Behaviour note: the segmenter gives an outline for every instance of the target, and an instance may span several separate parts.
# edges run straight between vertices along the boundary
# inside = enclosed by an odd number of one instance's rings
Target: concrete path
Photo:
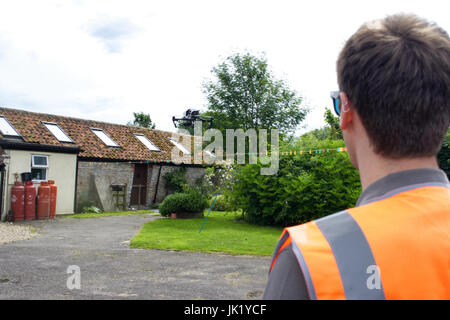
[[[129,248],[129,241],[145,223],[158,218],[149,214],[130,216],[119,216],[85,219],[57,218],[53,220],[34,221],[21,223],[35,227],[40,235],[31,239],[0,245],[0,299],[187,299],[261,299],[266,281],[271,257],[236,256],[221,254],[193,253]],[[75,286],[72,273],[67,273],[68,266],[78,266],[80,271],[80,289],[68,289],[67,282]]]

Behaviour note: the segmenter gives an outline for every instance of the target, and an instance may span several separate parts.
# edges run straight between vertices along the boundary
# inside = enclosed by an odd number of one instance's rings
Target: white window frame
[[[169,138],[169,141],[185,154],[187,155],[191,155],[191,152],[190,152],[180,143],[174,139],[173,138]]]
[[[159,152],[162,151],[143,134],[137,133],[133,133],[134,136],[143,144],[151,151],[154,151]],[[150,144],[148,146],[144,141],[146,141]],[[142,138],[143,140],[140,139]]]
[[[10,127],[15,133],[16,134],[8,134],[4,133],[1,129],[0,131],[3,136],[12,137],[21,137],[21,136],[17,130],[15,128],[8,120],[5,116],[1,115],[0,114],[0,118],[4,120],[6,123],[6,125]]]
[[[98,128],[90,128],[90,129],[96,136],[98,138],[103,142],[106,146],[116,148],[120,148],[120,146],[102,129]],[[108,144],[103,138],[96,133],[96,132],[100,132],[104,134],[113,144],[113,145]]]
[[[45,179],[33,179],[33,181],[47,181],[48,179],[49,158],[49,156],[48,155],[31,154],[31,168],[30,173],[32,170],[33,169],[45,169]],[[45,165],[37,165],[33,162],[35,162],[35,157],[45,157],[47,160],[47,164]]]
[[[68,143],[74,143],[72,139],[69,136],[57,123],[47,122],[42,122],[42,123],[53,135],[59,142]],[[69,140],[60,140],[56,134],[48,127],[50,126],[54,126]]]

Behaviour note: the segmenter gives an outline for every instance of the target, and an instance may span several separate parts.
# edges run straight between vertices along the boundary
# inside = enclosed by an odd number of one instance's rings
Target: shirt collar
[[[362,193],[357,201],[356,206],[360,206],[376,200],[380,198],[387,197],[391,194],[403,191],[411,188],[428,185],[441,185],[450,187],[450,183],[446,174],[444,171],[439,169],[424,168],[422,169],[418,169],[408,170],[392,173],[370,184]]]

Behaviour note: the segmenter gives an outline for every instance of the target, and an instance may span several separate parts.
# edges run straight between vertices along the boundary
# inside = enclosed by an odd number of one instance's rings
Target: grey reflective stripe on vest
[[[369,289],[367,281],[371,274],[366,272],[368,267],[376,265],[371,249],[367,240],[358,224],[348,212],[344,211],[339,213],[322,218],[315,221],[318,227],[328,242],[331,248],[338,267],[345,293],[346,299],[385,299],[384,291],[382,285],[380,289]]]
[[[294,253],[301,268],[305,280],[309,295],[311,300],[317,300],[316,294],[310,273],[304,258],[301,252],[301,251],[293,240],[291,245]]]

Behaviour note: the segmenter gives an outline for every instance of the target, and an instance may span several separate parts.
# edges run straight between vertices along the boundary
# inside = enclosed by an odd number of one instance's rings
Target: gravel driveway
[[[6,243],[19,240],[23,240],[30,239],[37,234],[32,231],[30,227],[25,225],[18,225],[11,222],[0,222],[0,245]]]
[[[129,241],[145,223],[158,218],[149,214],[129,216],[119,216],[85,219],[58,218],[51,220],[44,220],[16,223],[21,226],[33,226],[39,234],[30,239],[12,242],[0,245],[0,299],[188,299],[261,299],[266,281],[271,257],[236,256],[221,254],[193,253],[129,248]],[[79,269],[80,290],[75,279]]]

